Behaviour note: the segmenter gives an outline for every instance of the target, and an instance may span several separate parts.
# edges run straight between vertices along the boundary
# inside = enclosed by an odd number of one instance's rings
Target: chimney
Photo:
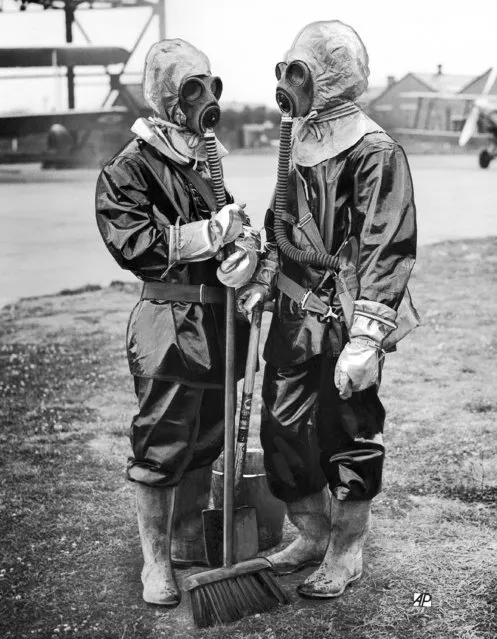
[[[443,73],[442,64],[438,64],[437,67],[437,71],[436,75],[439,76],[441,76]]]
[[[394,85],[396,81],[395,76],[391,75],[388,75],[387,78],[387,87],[390,87]]]

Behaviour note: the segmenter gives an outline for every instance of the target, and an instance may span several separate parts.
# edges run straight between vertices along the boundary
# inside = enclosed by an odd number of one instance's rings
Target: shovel
[[[258,349],[261,329],[262,307],[257,306],[252,313],[250,334],[242,396],[237,437],[233,484],[235,505],[240,496],[247,445],[254,385],[258,356]],[[234,549],[234,562],[238,563],[256,556],[259,550],[259,540],[256,508],[247,506],[239,506],[234,508],[234,525],[233,529]],[[207,560],[210,566],[215,567],[221,566],[223,562],[223,509],[218,508],[203,511],[204,541]],[[236,392],[234,383],[231,387]],[[227,469],[225,464],[224,473]]]

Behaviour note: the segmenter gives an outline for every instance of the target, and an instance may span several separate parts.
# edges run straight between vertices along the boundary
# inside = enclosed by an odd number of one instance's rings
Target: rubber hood
[[[311,109],[320,111],[328,107],[338,99],[354,101],[365,91],[368,85],[369,67],[369,58],[365,47],[360,37],[353,28],[337,20],[313,22],[300,31],[284,58],[286,64],[299,60],[307,64],[311,72],[313,83],[313,97]]]
[[[181,39],[165,39],[154,44],[147,54],[144,73],[143,90],[144,97],[147,103],[161,119],[171,121],[183,127],[186,123],[186,117],[179,105],[179,97],[180,87],[184,79],[193,76],[211,75],[210,62],[204,53],[189,43]]]

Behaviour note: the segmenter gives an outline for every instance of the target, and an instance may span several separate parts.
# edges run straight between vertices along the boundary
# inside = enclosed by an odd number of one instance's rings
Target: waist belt
[[[224,292],[224,288],[204,285],[194,285],[172,284],[160,282],[145,282],[141,294],[141,299],[152,300],[171,301],[207,304],[218,303],[223,303],[225,298]]]

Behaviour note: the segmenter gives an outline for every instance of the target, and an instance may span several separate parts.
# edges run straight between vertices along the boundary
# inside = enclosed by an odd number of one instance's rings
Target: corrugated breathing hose
[[[219,209],[226,205],[227,202],[221,166],[218,155],[216,137],[212,130],[207,130],[204,135],[204,140],[206,148],[209,168],[212,181],[212,186],[217,205]]]
[[[292,117],[283,115],[281,119],[276,192],[275,205],[274,231],[277,244],[281,252],[291,260],[318,268],[336,270],[339,261],[338,257],[312,250],[302,250],[294,246],[289,238],[291,231],[290,224],[281,217],[287,212],[288,178],[290,166],[291,151]]]

